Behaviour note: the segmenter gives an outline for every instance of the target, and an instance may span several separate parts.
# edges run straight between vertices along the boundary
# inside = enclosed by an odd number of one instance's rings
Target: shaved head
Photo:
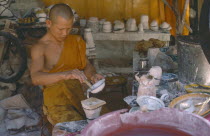
[[[62,4],[55,4],[51,9],[49,14],[49,18],[52,22],[56,22],[57,21],[57,17],[59,16],[65,18],[67,20],[73,19],[74,17],[73,13],[71,8],[66,4],[60,3]]]

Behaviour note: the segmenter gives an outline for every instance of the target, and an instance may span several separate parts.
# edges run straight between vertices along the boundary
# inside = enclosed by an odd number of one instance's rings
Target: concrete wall
[[[133,51],[134,47],[137,42],[133,42],[119,41],[96,41],[95,44],[96,44],[97,58],[115,58],[113,57],[118,58],[128,58],[132,59]]]
[[[106,72],[124,73],[128,73],[132,72],[133,53],[133,50],[136,43],[136,40],[135,42],[125,41],[105,41],[101,40],[103,41],[95,41],[96,47],[96,55],[98,62],[99,71]]]

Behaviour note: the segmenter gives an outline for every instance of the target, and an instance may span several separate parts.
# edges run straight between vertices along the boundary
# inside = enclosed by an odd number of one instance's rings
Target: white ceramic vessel
[[[150,29],[154,31],[158,31],[159,29],[158,22],[155,20],[153,20],[150,24]]]
[[[100,80],[93,85],[93,86],[86,91],[93,93],[97,93],[101,91],[102,91],[105,86],[105,79],[101,79],[103,80]]]
[[[90,27],[93,33],[97,33],[99,30],[99,22],[97,17],[90,17],[88,21],[87,22],[87,26],[89,29]]]
[[[146,110],[152,111],[160,109],[165,107],[165,105],[162,100],[159,99],[155,97],[151,96],[139,96],[136,101],[137,101],[138,105],[141,107],[145,107],[148,109]]]
[[[84,31],[84,38],[86,42],[87,46],[85,47],[89,50],[95,50],[95,45],[91,30],[90,28],[85,28]]]
[[[141,21],[140,21],[143,26],[144,29],[149,29],[149,19],[148,15],[142,15],[141,17]]]
[[[129,31],[137,31],[138,29],[136,24],[136,20],[133,18],[131,18],[127,20],[126,25],[126,30]]]
[[[103,32],[108,33],[112,32],[112,26],[111,22],[107,21],[106,20],[103,24]]]
[[[118,20],[117,19],[114,23],[114,31],[113,29],[114,33],[123,33],[125,30],[125,26],[123,22]]]

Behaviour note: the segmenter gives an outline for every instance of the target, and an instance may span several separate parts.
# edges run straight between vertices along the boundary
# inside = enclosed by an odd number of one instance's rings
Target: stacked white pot
[[[84,38],[86,42],[86,47],[89,51],[94,50],[95,50],[95,44],[93,38],[92,33],[90,28],[85,28],[84,31]]]
[[[159,29],[158,22],[155,20],[153,20],[150,24],[150,29],[154,31],[158,31]]]
[[[106,20],[103,24],[103,32],[108,33],[112,32],[112,26],[111,22],[107,21]]]
[[[149,24],[149,19],[148,15],[142,15],[141,17],[141,21],[140,21],[143,26],[144,29],[149,29],[149,26],[148,22]]]
[[[107,19],[101,19],[99,22],[99,31],[102,32],[103,30],[103,25],[106,20]]]
[[[99,30],[99,22],[97,17],[90,17],[87,23],[87,26],[89,29],[90,27],[93,33],[97,33]]]
[[[114,23],[114,31],[113,29],[114,33],[123,33],[125,30],[125,26],[123,22],[118,20],[117,19]]]
[[[131,18],[127,20],[126,25],[126,30],[129,31],[137,31],[138,29],[136,24],[136,20],[133,18]]]
[[[36,12],[36,17],[37,17],[39,22],[45,22],[47,17],[47,14],[44,12],[45,11],[40,8],[35,8],[37,9],[34,9],[35,14]]]
[[[164,31],[170,31],[172,29],[170,25],[171,24],[166,23],[168,22],[163,22],[160,26],[160,28]]]

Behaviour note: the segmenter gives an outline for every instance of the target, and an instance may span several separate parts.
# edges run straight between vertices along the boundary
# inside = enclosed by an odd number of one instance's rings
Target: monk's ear
[[[52,21],[48,19],[47,18],[46,23],[47,28],[50,28],[52,24]]]

